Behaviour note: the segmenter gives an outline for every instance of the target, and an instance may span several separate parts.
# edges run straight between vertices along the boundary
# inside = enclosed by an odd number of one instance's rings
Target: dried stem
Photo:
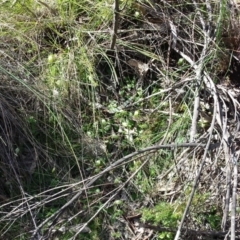
[[[119,5],[119,0],[115,0],[114,6],[114,10],[113,25],[113,29],[112,38],[110,46],[110,50],[111,49],[113,50],[115,46],[117,38],[117,33],[119,25],[120,12]]]
[[[183,225],[184,222],[191,204],[194,194],[197,188],[197,187],[200,177],[207,155],[211,140],[212,134],[214,129],[215,121],[217,113],[217,109],[218,99],[215,93],[214,98],[214,109],[213,116],[210,129],[209,131],[209,135],[208,142],[205,149],[203,158],[202,159],[197,176],[196,176],[194,181],[192,190],[190,195],[185,209],[180,223],[176,234],[174,240],[178,240],[180,236]]]
[[[235,230],[236,228],[235,224],[236,218],[236,205],[237,191],[238,177],[238,173],[237,160],[239,156],[236,156],[234,152],[233,155],[234,153],[233,160],[234,160],[233,165],[233,172],[234,178],[232,194],[232,201],[231,218],[231,240],[234,240],[236,236]]]

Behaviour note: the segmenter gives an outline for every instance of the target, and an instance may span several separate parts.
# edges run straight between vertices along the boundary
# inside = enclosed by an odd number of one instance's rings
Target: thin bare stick
[[[119,0],[115,0],[114,6],[114,10],[113,25],[113,29],[112,38],[110,46],[110,50],[111,49],[113,50],[115,46],[117,38],[117,33],[119,25],[120,12],[119,5]]]
[[[194,109],[191,129],[190,136],[191,141],[194,141],[197,131],[197,120],[199,112],[199,106],[200,100],[199,93],[199,89],[201,82],[203,69],[204,65],[204,61],[209,43],[210,42],[209,31],[205,31],[206,28],[201,13],[197,11],[200,17],[200,20],[202,24],[204,36],[204,46],[199,60],[199,64],[197,64],[188,57],[186,59],[185,56],[182,52],[177,49],[177,50],[191,65],[195,70],[196,74],[196,78],[197,84],[196,89],[196,93],[194,105]],[[183,225],[189,209],[200,178],[200,175],[202,171],[207,156],[208,148],[210,145],[212,134],[213,132],[219,104],[218,99],[216,92],[215,86],[211,80],[211,79],[204,76],[203,78],[205,82],[211,81],[210,82],[212,93],[214,100],[214,111],[210,129],[209,130],[209,136],[207,145],[204,152],[204,155],[201,162],[197,176],[196,176],[194,181],[192,190],[190,195],[185,209],[180,223],[176,234],[174,240],[178,240],[180,236]]]
[[[192,123],[190,135],[190,140],[192,143],[195,139],[197,132],[197,120],[199,115],[200,99],[199,93],[200,87],[202,80],[202,73],[204,65],[204,61],[209,44],[210,40],[209,36],[210,32],[205,30],[206,28],[206,26],[201,13],[198,9],[197,5],[195,1],[193,1],[197,11],[197,13],[199,16],[200,21],[202,25],[202,28],[204,32],[204,44],[199,61],[199,63],[196,67],[195,69],[196,75],[196,82],[195,97],[193,113]]]
[[[178,240],[180,236],[183,225],[189,209],[195,192],[198,184],[203,167],[204,166],[210,144],[212,135],[214,129],[215,121],[217,113],[217,97],[214,97],[214,109],[213,116],[209,132],[209,135],[208,142],[205,149],[203,158],[202,159],[197,176],[196,176],[194,181],[192,190],[190,195],[185,209],[180,223],[176,234],[174,240]]]
[[[233,157],[234,162],[233,163],[234,167],[233,168],[234,180],[233,184],[232,201],[231,218],[231,240],[235,240],[236,239],[235,232],[236,212],[236,203],[237,191],[238,177],[238,173],[237,160],[239,156],[235,156]]]
[[[226,169],[226,191],[225,204],[222,221],[222,225],[221,227],[224,232],[226,230],[226,226],[229,209],[230,202],[231,182],[231,173],[230,166],[231,162],[230,153],[230,140],[229,136],[230,136],[227,129],[227,108],[225,104],[224,105],[224,101],[222,98],[223,107],[225,110],[225,114],[224,118],[221,113],[221,117],[219,124],[221,126],[220,124],[222,124],[222,131],[223,137],[222,135],[223,143],[223,147],[225,159]]]

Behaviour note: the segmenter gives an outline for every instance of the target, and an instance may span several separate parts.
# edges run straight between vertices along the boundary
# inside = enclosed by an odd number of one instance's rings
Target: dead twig
[[[112,40],[111,39],[110,49],[113,50],[115,46],[117,38],[118,30],[119,26],[120,12],[124,10],[127,4],[128,0],[126,2],[122,9],[120,9],[119,0],[115,0],[114,7],[113,25]]]
[[[197,132],[197,121],[199,114],[200,102],[200,98],[199,93],[200,87],[202,80],[202,73],[204,65],[204,60],[206,57],[207,50],[209,46],[210,38],[210,30],[206,31],[206,25],[203,19],[202,15],[198,9],[197,4],[195,1],[193,1],[197,11],[197,13],[199,16],[200,22],[201,22],[204,35],[204,43],[202,52],[199,60],[199,64],[195,67],[196,77],[196,83],[195,96],[193,113],[191,130],[190,135],[190,139],[191,143],[195,139]]]
[[[233,161],[234,159],[233,166],[233,174],[234,178],[232,194],[232,201],[231,218],[231,240],[232,240],[236,239],[236,235],[235,228],[236,228],[235,224],[236,218],[236,205],[237,189],[238,177],[238,173],[237,160],[239,156],[236,156],[234,152],[234,154]]]
[[[115,0],[114,6],[114,10],[113,25],[113,29],[112,38],[110,46],[110,50],[111,49],[113,50],[115,46],[117,38],[117,33],[119,25],[120,14],[119,1],[120,0]]]
[[[202,27],[204,35],[204,45],[199,60],[199,64],[197,64],[188,57],[184,59],[187,60],[195,70],[196,76],[196,84],[195,97],[193,114],[191,131],[190,134],[190,141],[194,141],[197,131],[197,121],[199,112],[200,100],[199,91],[202,80],[202,75],[204,64],[204,60],[206,57],[206,53],[209,45],[210,39],[210,30],[206,31],[205,28],[206,29],[205,23],[201,14],[197,9],[197,11]],[[186,206],[180,223],[174,239],[174,240],[178,240],[180,236],[183,226],[186,217],[189,209],[200,178],[201,173],[207,156],[208,148],[210,145],[211,139],[215,124],[215,121],[217,113],[218,99],[216,93],[216,89],[213,94],[214,102],[214,109],[213,116],[210,129],[209,130],[209,136],[206,148],[205,147],[204,155],[201,162],[199,169],[194,181],[192,190],[190,195]],[[185,55],[175,47],[174,49],[178,51],[181,55],[185,57]],[[194,0],[195,6],[197,6],[196,2]]]
[[[224,110],[225,108],[225,114],[224,119],[221,113],[221,118],[219,123],[220,127],[222,123],[222,131],[223,147],[225,159],[226,169],[226,190],[225,205],[224,212],[222,220],[222,230],[225,231],[226,229],[226,225],[229,209],[230,200],[231,184],[231,176],[230,163],[231,165],[230,158],[230,144],[231,146],[230,140],[230,136],[227,129],[227,110],[226,105],[225,105],[223,100],[222,99],[223,105]]]
[[[180,223],[176,234],[174,240],[178,240],[180,236],[182,230],[183,224],[187,215],[188,211],[190,206],[195,192],[198,184],[203,167],[204,166],[210,144],[212,135],[214,129],[215,121],[217,113],[217,102],[218,100],[216,96],[214,98],[214,109],[213,116],[210,129],[209,131],[209,135],[208,142],[205,149],[203,158],[202,159],[197,175],[195,178],[193,185],[193,187],[190,195],[185,209]]]

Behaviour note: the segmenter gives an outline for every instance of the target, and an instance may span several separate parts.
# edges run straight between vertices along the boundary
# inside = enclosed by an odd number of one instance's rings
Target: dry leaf
[[[140,76],[141,77],[145,75],[149,69],[149,65],[145,63],[143,63],[139,61],[134,59],[130,59],[128,62],[129,66],[130,66],[136,70]]]

